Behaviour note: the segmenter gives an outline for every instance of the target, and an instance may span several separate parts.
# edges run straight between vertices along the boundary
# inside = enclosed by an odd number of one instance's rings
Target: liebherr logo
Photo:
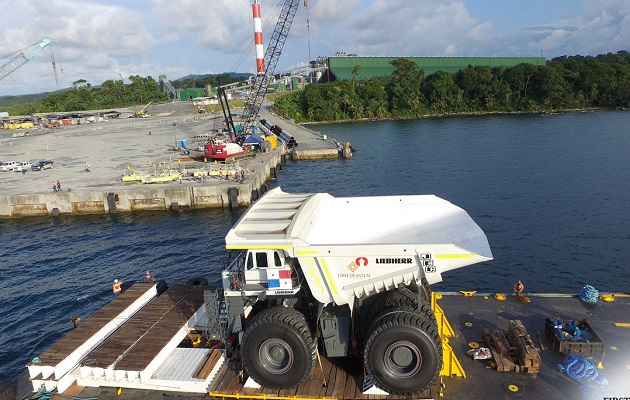
[[[410,264],[413,262],[412,258],[377,258],[376,261],[377,264]]]

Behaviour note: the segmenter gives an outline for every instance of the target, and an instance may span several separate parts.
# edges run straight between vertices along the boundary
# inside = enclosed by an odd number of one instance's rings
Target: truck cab
[[[300,289],[295,268],[287,263],[283,251],[278,249],[254,249],[244,251],[237,255],[223,273],[223,285],[225,290],[233,294],[249,296],[279,296],[294,295]]]

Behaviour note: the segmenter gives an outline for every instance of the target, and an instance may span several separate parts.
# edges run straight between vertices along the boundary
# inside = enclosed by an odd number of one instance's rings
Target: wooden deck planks
[[[184,295],[180,300],[175,303],[173,308],[157,322],[133,346],[116,364],[116,369],[139,371],[144,370],[150,363],[160,350],[165,347],[168,343],[175,335],[190,319],[198,309],[202,306],[204,301],[203,294],[204,287],[196,286]]]
[[[248,396],[265,397],[272,399],[276,397],[285,398],[323,398],[345,400],[404,400],[418,398],[413,396],[389,395],[368,395],[362,393],[362,374],[356,371],[351,373],[346,368],[350,367],[351,372],[357,366],[349,366],[342,363],[338,366],[335,359],[333,362],[322,356],[322,367],[327,378],[327,386],[323,386],[322,374],[318,364],[317,369],[306,382],[294,389],[270,389],[262,387],[257,389],[251,388],[244,388],[243,384],[239,381],[237,372],[225,365],[220,372],[209,390],[213,397],[219,398],[223,394],[232,396],[239,393],[244,399]],[[437,396],[436,392],[431,394],[428,390],[422,397],[431,396]]]
[[[197,379],[206,379],[210,374],[212,370],[223,355],[223,351],[219,350],[211,350],[206,356],[194,374],[193,377]]]
[[[84,321],[48,349],[38,356],[40,361],[39,365],[44,366],[54,366],[61,362],[80,346],[84,343],[85,339],[91,337],[121,313],[140,297],[148,291],[155,284],[147,283],[137,283],[127,289],[120,295]]]
[[[193,289],[192,285],[176,284],[144,308],[123,326],[115,332],[96,349],[86,356],[92,367],[108,368],[118,360],[127,351],[134,345],[140,346],[144,354],[155,354],[164,346],[156,339],[155,333],[164,340],[170,340],[172,336],[167,336],[169,332],[176,331],[183,326],[179,322],[193,306],[188,302],[183,300]],[[153,328],[163,319],[166,321],[160,327],[165,329],[162,333],[157,330],[152,332]],[[141,345],[138,341],[145,337],[153,342],[150,346]],[[171,317],[165,317],[175,309],[180,303],[184,305],[181,312],[178,308]],[[134,354],[130,359],[130,363],[136,363],[139,356]],[[203,290],[194,292],[201,293],[201,303],[203,303]],[[179,323],[176,330],[172,324]],[[127,368],[132,371],[136,368]]]

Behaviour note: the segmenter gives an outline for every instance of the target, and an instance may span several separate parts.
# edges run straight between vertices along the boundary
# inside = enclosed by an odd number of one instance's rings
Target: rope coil
[[[585,285],[581,291],[579,295],[580,300],[581,300],[588,303],[596,303],[599,297],[599,294],[597,290],[593,287],[589,285]]]

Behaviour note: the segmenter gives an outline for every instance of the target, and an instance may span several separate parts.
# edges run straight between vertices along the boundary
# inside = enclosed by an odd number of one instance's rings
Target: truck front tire
[[[252,323],[243,335],[240,354],[244,370],[250,376],[259,384],[265,387],[273,389],[285,389],[292,388],[304,382],[311,374],[314,368],[316,359],[316,347],[304,316],[297,310],[280,306],[265,310],[256,315]]]
[[[371,375],[377,387],[392,394],[409,395],[415,395],[420,394],[436,381],[442,367],[441,346],[440,339],[436,328],[430,320],[416,313],[401,311],[385,315],[372,326],[366,342],[364,356],[364,363],[367,373]]]

